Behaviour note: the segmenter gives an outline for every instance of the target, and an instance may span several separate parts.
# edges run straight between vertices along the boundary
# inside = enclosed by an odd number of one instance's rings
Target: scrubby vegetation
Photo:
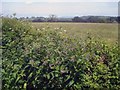
[[[75,38],[71,38],[67,35],[65,31],[60,29],[52,30],[51,28],[47,27],[46,27],[39,29],[30,26],[29,23],[24,22],[13,19],[7,18],[3,18],[2,31],[3,35],[2,40],[3,55],[2,66],[2,86],[3,90],[18,90],[25,89],[30,90],[31,88],[35,90],[35,89],[40,90],[50,90],[48,89],[57,90],[63,90],[61,89],[70,90],[75,90],[92,88],[101,89],[101,88],[116,89],[116,90],[120,89],[120,57],[119,55],[120,51],[118,46],[116,43],[114,46],[110,46],[103,42],[99,40],[97,40],[89,36],[84,40],[79,39]]]

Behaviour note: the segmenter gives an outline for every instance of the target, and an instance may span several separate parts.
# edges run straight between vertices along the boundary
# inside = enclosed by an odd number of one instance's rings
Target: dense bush
[[[83,40],[79,40],[75,38],[71,38],[67,35],[65,31],[60,29],[55,30],[51,30],[50,28],[46,26],[45,28],[37,29],[32,27],[28,24],[24,22],[20,21],[18,21],[15,19],[3,18],[2,31],[3,35],[2,40],[3,55],[2,70],[2,86],[3,90],[12,90],[31,89],[43,90],[56,89],[60,90],[65,89],[67,90],[95,88],[99,88],[120,89],[120,61],[119,52],[120,54],[119,48],[116,43],[114,46],[110,46],[100,41],[95,39],[88,36],[83,42]]]

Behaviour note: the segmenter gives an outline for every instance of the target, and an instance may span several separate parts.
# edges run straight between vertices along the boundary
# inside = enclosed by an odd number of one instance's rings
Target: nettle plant
[[[28,22],[19,21],[15,19],[5,18],[3,18],[2,31],[2,46],[3,50],[2,55],[3,53],[2,60],[2,89],[5,90],[15,90],[28,89],[26,90],[34,89],[41,90],[58,89],[62,90],[63,89],[67,90],[68,89],[72,90],[74,89],[78,89],[99,88],[103,88],[116,89],[116,90],[120,89],[120,59],[119,55],[120,51],[118,45],[110,46],[103,42],[99,40],[95,40],[95,39],[89,36],[83,41],[84,40],[79,40],[73,37],[71,39],[64,30],[59,29],[55,30],[53,30],[46,26],[45,28],[37,29],[35,27],[31,27]]]

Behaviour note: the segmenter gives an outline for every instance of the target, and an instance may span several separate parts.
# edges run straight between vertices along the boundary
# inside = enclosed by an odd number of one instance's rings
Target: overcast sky
[[[103,0],[105,1],[101,0],[4,0],[6,1],[2,1],[2,13],[5,15],[13,15],[11,14],[16,13],[18,17],[27,16],[47,16],[51,14],[54,14],[61,17],[68,16],[68,17],[75,16],[85,16],[89,15],[102,16],[117,16],[118,14],[118,0]]]
[[[119,2],[119,0],[0,0],[3,2]]]

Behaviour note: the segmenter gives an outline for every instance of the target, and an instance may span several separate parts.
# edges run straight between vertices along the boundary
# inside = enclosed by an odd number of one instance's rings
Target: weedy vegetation
[[[100,38],[98,39],[105,41],[106,43],[113,44],[117,42],[118,40],[118,24],[116,23],[78,23],[68,22],[70,23],[65,22],[61,23],[62,22],[53,22],[49,23],[49,22],[44,23],[46,22],[42,23],[44,22],[40,23],[34,23],[36,22],[32,23],[32,25],[40,29],[46,27],[46,26],[52,29],[62,29],[64,31],[65,29],[67,33],[71,38],[74,37],[83,39],[86,38],[88,36],[88,32],[92,37],[96,38]]]
[[[34,90],[50,90],[48,89],[57,90],[76,90],[93,88],[98,89],[105,89],[103,88],[113,89],[117,90],[120,89],[120,55],[119,57],[120,52],[118,44],[116,43],[113,45],[109,45],[99,39],[94,38],[92,35],[87,35],[86,38],[82,39],[74,37],[69,36],[66,31],[68,31],[60,28],[51,28],[48,26],[43,27],[39,28],[35,27],[31,27],[29,23],[8,18],[3,18],[2,29],[2,89],[5,90],[19,90],[24,89],[29,90],[33,89]]]

